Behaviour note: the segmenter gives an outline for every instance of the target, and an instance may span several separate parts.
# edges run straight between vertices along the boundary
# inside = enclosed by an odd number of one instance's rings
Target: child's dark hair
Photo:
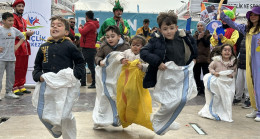
[[[147,42],[146,39],[142,36],[138,35],[135,35],[130,41],[129,43],[132,44],[132,41],[135,40],[140,40],[142,44],[143,47]]]
[[[111,31],[117,33],[115,34],[121,35],[120,31],[118,27],[114,25],[110,26],[108,26],[105,30],[105,32]]]
[[[94,19],[94,15],[93,11],[87,11],[85,14],[87,15],[85,16],[92,20]]]
[[[177,26],[177,22],[178,18],[176,14],[172,11],[167,11],[169,12],[163,12],[159,13],[158,17],[157,18],[157,22],[159,26],[160,29],[162,24],[164,21],[168,26],[172,24],[176,24]]]
[[[70,31],[70,23],[67,21],[69,20],[67,20],[61,16],[55,16],[51,17],[50,21],[51,19],[51,23],[55,20],[59,20],[60,21],[65,25],[65,29],[66,31]]]
[[[236,57],[234,50],[232,45],[228,44],[223,44],[222,46],[221,44],[220,51],[222,56],[222,52],[225,46],[229,46],[231,49],[231,54],[232,52],[231,58],[232,56]],[[233,66],[237,63],[237,61],[236,59]]]
[[[12,17],[14,17],[12,13],[6,12],[2,14],[2,18],[3,20],[7,20],[7,18]]]

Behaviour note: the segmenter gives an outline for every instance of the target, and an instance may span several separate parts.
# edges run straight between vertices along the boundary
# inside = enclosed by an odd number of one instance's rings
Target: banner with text
[[[45,43],[45,41],[50,35],[50,23],[49,19],[51,18],[51,0],[47,0],[43,2],[41,1],[43,0],[25,0],[26,5],[25,8],[24,12],[23,17],[26,21],[27,25],[27,30],[31,30],[35,32],[34,33],[30,38],[29,42],[31,47],[31,54],[29,57],[28,69],[26,77],[26,84],[35,84],[32,77],[32,73],[34,65],[35,58],[39,48],[41,44]]]
[[[130,26],[130,30],[131,36],[135,35],[136,31],[138,28],[143,26],[143,20],[145,19],[149,19],[150,21],[149,27],[151,28],[155,26],[157,27],[158,26],[157,22],[157,18],[158,14],[148,13],[125,13],[127,12],[123,13],[122,17],[127,20]],[[86,11],[78,10],[76,10],[75,13],[76,25],[75,29],[75,33],[79,33],[78,31],[78,27],[80,24],[84,25],[85,23],[85,15]],[[100,23],[100,27],[102,25],[104,21],[108,18],[113,17],[113,12],[96,11],[92,11],[94,12],[94,17],[98,19]],[[181,29],[185,29],[187,21],[185,20],[178,20],[178,28]],[[195,33],[197,21],[192,21],[191,24],[191,31]],[[74,16],[66,16],[66,18],[70,18]]]

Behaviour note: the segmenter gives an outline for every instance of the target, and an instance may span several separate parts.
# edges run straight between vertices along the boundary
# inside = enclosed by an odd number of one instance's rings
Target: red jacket
[[[14,22],[13,27],[17,28],[18,30],[22,32],[26,32],[28,30],[26,29],[27,25],[26,20],[22,18],[23,17],[16,15],[18,14],[13,13],[14,17]],[[29,55],[31,54],[30,45],[28,41],[27,41],[29,37],[30,36],[26,36],[27,40],[22,43],[20,47],[16,50],[15,55]],[[20,39],[17,37],[15,41],[15,45],[16,44],[18,43]]]
[[[80,34],[81,34],[80,43],[80,47],[87,48],[96,48],[95,46],[96,42],[97,30],[99,27],[99,21],[90,20],[86,22],[83,28],[80,28],[78,29]]]
[[[73,29],[71,27],[70,30],[71,34],[75,37],[75,33]]]

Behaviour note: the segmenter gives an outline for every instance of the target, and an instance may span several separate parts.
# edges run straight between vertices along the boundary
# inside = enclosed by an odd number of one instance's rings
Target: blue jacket
[[[140,54],[141,60],[142,58],[145,62],[149,63],[148,70],[147,68],[146,74],[143,81],[143,87],[145,88],[149,88],[154,87],[157,81],[157,75],[158,67],[162,62],[164,63],[169,62],[165,60],[166,48],[166,44],[165,39],[162,34],[157,33],[156,32],[155,37],[151,38],[147,44],[141,49]],[[196,44],[193,39],[190,35],[185,33],[184,30],[179,30],[179,37],[181,37],[185,42],[184,46],[188,46],[186,47],[190,48],[191,54],[188,61],[186,63],[187,66],[194,58],[195,60],[197,56],[196,47],[195,43]]]

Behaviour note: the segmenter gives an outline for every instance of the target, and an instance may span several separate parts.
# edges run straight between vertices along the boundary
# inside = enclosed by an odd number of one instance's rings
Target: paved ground
[[[198,138],[202,138],[233,139],[260,139],[260,123],[255,122],[253,119],[245,118],[245,114],[250,113],[253,109],[242,109],[241,106],[233,106],[233,118],[234,122],[230,123],[226,122],[219,122],[199,117],[197,113],[203,106],[205,101],[203,96],[198,96],[186,105],[176,121],[180,123],[181,127],[178,131],[168,131],[164,136],[159,136],[148,129],[134,124],[124,129],[121,127],[108,127],[97,130],[93,130],[92,111],[94,107],[95,95],[95,89],[88,89],[85,87],[81,87],[81,91],[80,98],[75,106],[74,105],[73,111],[77,121],[77,130],[78,128],[77,137],[79,139],[152,139],[185,138],[183,139]],[[32,94],[26,94],[19,99],[15,100],[5,99],[3,90],[1,94],[2,98],[0,102],[0,117],[8,117],[9,119],[5,122],[0,123],[0,139],[51,139],[53,138],[44,126],[40,121],[36,113],[36,109],[32,106],[31,99]],[[188,123],[197,123],[208,135],[199,135]],[[154,109],[158,108],[155,102],[153,105]]]

